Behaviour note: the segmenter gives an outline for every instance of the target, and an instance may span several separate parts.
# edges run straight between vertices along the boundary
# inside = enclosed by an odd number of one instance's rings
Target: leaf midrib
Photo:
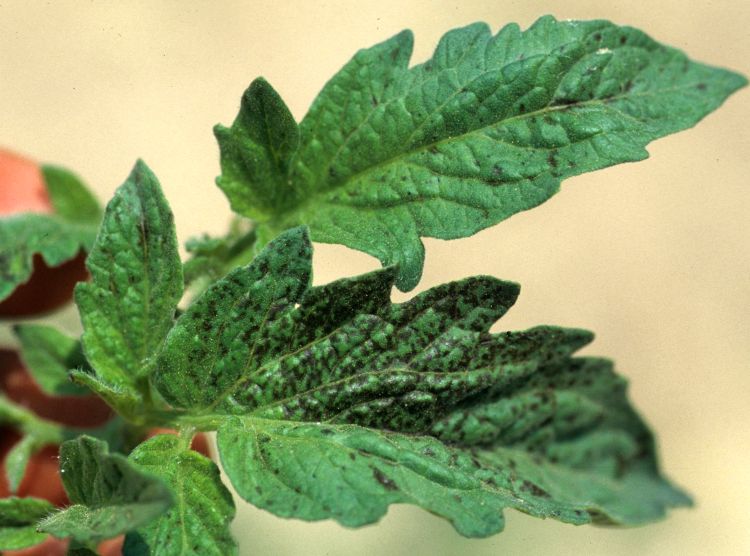
[[[407,158],[436,147],[463,140],[469,135],[476,134],[488,129],[554,112],[564,111],[591,106],[602,106],[615,110],[623,116],[633,120],[631,116],[609,105],[615,101],[624,100],[640,97],[651,97],[663,94],[676,92],[686,89],[691,89],[697,86],[699,82],[692,82],[682,85],[660,89],[653,89],[637,93],[628,93],[612,96],[605,99],[594,99],[568,104],[552,106],[548,104],[540,109],[515,116],[472,129],[466,133],[441,139],[416,148],[407,152],[403,152],[351,174],[341,181],[331,184],[324,189],[311,189],[312,194],[297,205],[271,218],[268,224],[284,222],[284,217],[307,210],[309,205],[320,204],[318,198],[322,197],[334,190],[338,190],[368,174]],[[320,182],[314,184],[314,186],[321,186]]]

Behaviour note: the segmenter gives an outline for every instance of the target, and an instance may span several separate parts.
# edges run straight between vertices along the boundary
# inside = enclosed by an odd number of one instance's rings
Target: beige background
[[[244,554],[396,554],[423,555],[474,554],[750,554],[750,460],[750,372],[750,258],[749,251],[750,91],[744,90],[693,130],[655,142],[650,148],[652,159],[567,180],[560,195],[546,204],[466,240],[452,242],[428,241],[423,288],[472,274],[490,274],[523,283],[522,296],[501,327],[518,328],[544,323],[585,327],[597,331],[598,339],[586,352],[611,356],[631,382],[631,397],[658,433],[665,472],[695,495],[697,508],[673,512],[666,521],[644,528],[622,531],[538,521],[508,510],[506,533],[476,542],[459,538],[449,525],[415,508],[394,507],[380,525],[352,531],[330,523],[309,524],[280,520],[241,503],[235,527]],[[416,33],[415,62],[426,58],[444,30],[477,20],[487,21],[495,30],[510,20],[527,27],[539,14],[552,13],[561,18],[603,18],[640,27],[661,41],[685,49],[693,58],[750,73],[750,3],[742,1],[527,1],[221,2],[37,2],[0,0],[0,143],[45,161],[60,163],[78,171],[105,200],[125,177],[137,157],[143,157],[159,176],[174,209],[181,240],[202,231],[221,232],[228,218],[228,204],[212,183],[218,171],[217,148],[211,132],[212,124],[232,121],[243,89],[259,74],[275,85],[299,119],[326,79],[359,48],[380,41],[408,26]],[[320,246],[316,253],[316,282],[376,267],[372,258],[337,247]],[[71,311],[57,320],[74,321]]]

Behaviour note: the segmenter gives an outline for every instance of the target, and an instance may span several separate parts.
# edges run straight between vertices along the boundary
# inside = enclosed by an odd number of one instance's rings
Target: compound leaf
[[[237,546],[229,531],[229,525],[235,514],[235,509],[231,494],[223,484],[216,464],[204,456],[185,447],[177,436],[164,434],[157,436],[139,445],[128,458],[140,468],[162,479],[175,492],[175,505],[156,519],[129,535],[126,541],[125,553],[140,554],[134,547],[147,546],[143,554],[160,555],[206,555],[227,556],[237,553]]]
[[[99,378],[108,383],[125,388],[149,373],[151,360],[172,325],[177,305],[183,291],[182,265],[179,258],[172,214],[156,177],[142,161],[138,161],[130,175],[109,203],[96,241],[86,263],[92,277],[91,283],[79,284],[76,289],[76,299],[84,328],[83,345],[87,357]]]
[[[140,469],[121,454],[109,454],[106,443],[87,436],[80,437],[61,444],[60,457],[60,469],[62,481],[72,505],[48,517],[40,523],[39,529],[61,539],[70,537],[81,543],[96,543],[148,524],[161,515],[172,506],[173,498],[169,488],[158,478]]]
[[[691,127],[747,82],[741,75],[691,61],[681,51],[659,44],[640,31],[603,21],[558,21],[547,15],[523,32],[513,23],[493,36],[484,23],[450,31],[441,40],[430,61],[408,68],[413,36],[407,31],[371,48],[359,51],[323,88],[299,126],[299,146],[293,156],[288,153],[297,141],[285,141],[284,165],[275,167],[274,181],[249,178],[250,169],[260,164],[270,166],[276,159],[238,141],[221,140],[222,175],[218,180],[237,210],[260,221],[259,236],[303,223],[310,227],[314,241],[343,244],[376,256],[385,265],[399,265],[398,288],[412,290],[421,275],[424,253],[420,237],[451,239],[465,237],[543,202],[558,191],[562,179],[620,163],[647,158],[646,145],[657,138]],[[238,119],[247,130],[268,123],[243,105]],[[249,166],[247,158],[262,160]]]

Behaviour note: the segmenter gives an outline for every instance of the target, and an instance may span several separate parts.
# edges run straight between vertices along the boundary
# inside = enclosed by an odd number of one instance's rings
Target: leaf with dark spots
[[[298,127],[279,98],[269,96],[265,118],[253,117],[246,95],[232,131],[242,122],[248,136],[271,121],[295,139],[283,142],[261,133],[262,140],[228,141],[229,131],[219,134],[223,174],[217,179],[236,210],[263,223],[258,226],[269,239],[283,229],[302,224],[309,225],[313,240],[346,245],[377,257],[385,266],[398,265],[397,286],[406,292],[417,285],[425,258],[421,237],[448,239],[466,237],[545,201],[557,192],[563,179],[620,163],[642,160],[651,141],[695,125],[747,81],[736,73],[690,61],[684,53],[656,42],[641,31],[604,21],[559,21],[545,15],[525,31],[510,23],[493,36],[486,24],[478,23],[446,33],[429,61],[409,68],[413,39],[408,30],[357,54],[327,82]],[[499,176],[494,169],[498,164],[505,170]],[[555,159],[547,156],[551,148],[557,151]],[[257,172],[237,171],[244,166]],[[277,142],[285,148],[270,149]]]
[[[156,177],[142,161],[138,161],[125,183],[120,186],[106,208],[104,218],[95,243],[86,263],[92,277],[91,282],[79,284],[76,289],[76,300],[84,329],[82,340],[85,354],[99,379],[126,394],[135,392],[135,382],[151,372],[154,356],[172,325],[178,302],[183,292],[182,268],[179,257],[172,213]]]
[[[576,523],[591,522],[592,514],[617,524],[639,523],[660,517],[668,507],[684,505],[688,499],[659,476],[649,432],[628,405],[623,384],[606,361],[573,357],[574,352],[593,339],[588,331],[542,326],[519,332],[489,333],[490,327],[512,306],[518,294],[518,285],[486,277],[471,278],[430,289],[399,305],[387,299],[396,275],[391,268],[313,288],[309,285],[311,249],[306,229],[296,228],[277,237],[254,261],[214,284],[181,315],[166,339],[153,376],[161,395],[172,405],[199,413],[219,425],[219,451],[227,474],[241,497],[280,516],[308,519],[333,518],[346,525],[357,526],[377,520],[391,503],[411,502],[450,520],[463,535],[486,536],[502,528],[501,508],[512,507],[531,514]]]

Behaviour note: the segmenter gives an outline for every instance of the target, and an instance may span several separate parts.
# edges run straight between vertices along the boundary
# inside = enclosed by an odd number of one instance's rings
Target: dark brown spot
[[[398,490],[398,487],[395,482],[383,473],[379,468],[373,467],[373,477],[387,490],[391,491]]]
[[[534,496],[539,497],[546,498],[550,498],[549,493],[537,485],[525,479],[522,484],[522,488]]]

